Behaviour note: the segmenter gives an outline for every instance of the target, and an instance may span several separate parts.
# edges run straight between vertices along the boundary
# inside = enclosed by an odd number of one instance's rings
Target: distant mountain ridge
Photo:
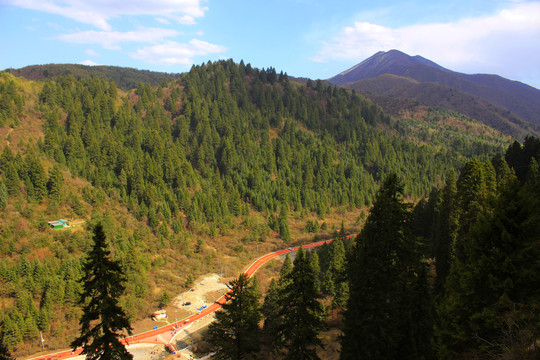
[[[153,86],[157,85],[165,80],[168,81],[176,79],[180,74],[157,72],[146,70],[141,70],[133,68],[112,66],[92,66],[77,64],[47,64],[45,65],[34,65],[28,66],[18,69],[6,69],[5,71],[17,76],[32,80],[39,80],[61,76],[72,75],[76,78],[88,78],[94,76],[106,79],[113,80],[118,88],[126,91],[137,87],[140,82],[148,83]]]
[[[331,83],[368,94],[386,95],[413,99],[435,107],[439,106],[461,112],[491,126],[517,137],[522,137],[527,133],[538,133],[540,129],[540,90],[520,82],[509,80],[496,75],[480,74],[469,75],[448,70],[433,62],[420,56],[410,56],[397,50],[393,50],[386,52],[379,52],[355,66],[329,79]],[[448,95],[450,89],[453,97],[453,101]]]

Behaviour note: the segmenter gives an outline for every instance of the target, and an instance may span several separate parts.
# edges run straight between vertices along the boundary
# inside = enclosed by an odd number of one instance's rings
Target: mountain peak
[[[421,67],[426,66],[440,70],[447,70],[435,63],[418,55],[411,56],[398,50],[393,49],[388,51],[380,51],[367,59],[347,70],[329,79],[330,82],[339,85],[349,82],[371,78],[384,74],[392,74],[400,76],[407,76],[406,72],[412,67],[419,66]]]
[[[482,121],[490,110],[489,106],[479,106],[479,98],[498,108],[498,113],[493,115],[490,124],[497,123],[502,131],[513,128],[523,120],[532,124],[540,125],[538,117],[540,110],[540,91],[525,84],[509,80],[496,75],[476,74],[465,74],[449,70],[419,55],[413,56],[408,55],[398,50],[391,50],[378,52],[355,66],[329,79],[330,83],[365,93],[414,99],[434,107],[446,107]],[[459,97],[448,104],[451,95]],[[521,136],[523,129],[512,135]],[[501,117],[506,118],[504,124],[501,123]],[[536,127],[532,132],[538,132]],[[527,129],[527,124],[522,126]],[[470,96],[479,97],[474,99]]]

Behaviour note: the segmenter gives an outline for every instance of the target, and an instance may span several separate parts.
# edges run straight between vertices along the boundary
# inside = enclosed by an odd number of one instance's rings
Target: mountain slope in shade
[[[370,93],[415,99],[431,106],[439,106],[458,111],[515,136],[522,137],[522,133],[530,133],[531,129],[525,122],[540,125],[540,90],[519,82],[506,79],[496,75],[477,74],[471,75],[455,72],[444,68],[431,61],[419,56],[410,56],[396,50],[385,52],[379,52],[361,63],[329,79],[329,82],[365,93]],[[459,93],[460,102],[451,102],[445,94],[451,89]],[[532,132],[538,133],[539,126],[532,126]],[[482,118],[484,112],[489,113],[486,119]],[[389,74],[394,76],[380,76]],[[517,131],[522,127],[524,131]],[[399,82],[395,76],[400,77]]]
[[[345,85],[344,86],[361,92],[365,89],[370,89],[368,93],[363,94],[381,106],[387,113],[395,115],[391,109],[400,103],[399,98],[407,98],[433,107],[447,109],[464,114],[502,132],[518,138],[523,138],[529,134],[540,134],[540,127],[524,121],[508,110],[493,104],[478,96],[457,90],[453,88],[435,83],[424,83],[408,78],[387,74]],[[407,96],[403,96],[406,92]]]

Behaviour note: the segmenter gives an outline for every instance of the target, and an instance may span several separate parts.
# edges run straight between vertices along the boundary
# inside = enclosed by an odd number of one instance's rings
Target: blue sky
[[[540,1],[502,0],[404,1],[324,0],[236,0],[0,0],[0,69],[23,67],[27,65],[53,63],[72,63],[114,65],[176,73],[188,71],[191,65],[213,60],[233,58],[237,63],[242,59],[256,67],[273,67],[294,76],[326,79],[357,64],[377,52],[397,49],[412,55],[420,55],[452,70],[468,73],[493,73],[540,88]]]

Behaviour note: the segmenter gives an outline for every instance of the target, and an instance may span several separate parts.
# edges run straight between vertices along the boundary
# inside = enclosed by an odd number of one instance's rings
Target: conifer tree
[[[7,189],[2,180],[0,180],[0,210],[4,210],[7,205],[8,198],[8,194]]]
[[[63,178],[62,172],[59,166],[55,165],[50,172],[49,177],[47,184],[49,195],[53,200],[60,200],[62,196],[62,187],[64,179]]]
[[[111,258],[102,224],[98,223],[93,230],[93,238],[94,244],[89,252],[83,265],[84,276],[81,280],[83,288],[79,303],[83,306],[83,315],[79,321],[80,327],[80,335],[71,344],[72,348],[82,347],[87,359],[106,360],[112,359],[121,360],[134,358],[119,340],[127,334],[131,335],[132,329],[128,318],[124,311],[119,304],[119,297],[123,294],[125,287],[125,278],[123,270],[119,262]]]
[[[308,260],[310,264],[313,269],[315,275],[315,279],[316,289],[318,293],[320,290],[320,275],[321,271],[320,266],[320,262],[319,257],[317,252],[312,252],[307,254]]]
[[[0,360],[15,360],[15,359],[11,354],[4,340],[5,335],[4,334],[4,330],[0,331]],[[5,327],[5,324],[2,325]],[[8,318],[8,316],[5,317]]]
[[[4,339],[0,338],[0,360],[16,360],[12,356],[7,347],[3,342],[3,340]]]
[[[345,249],[342,239],[337,239],[328,245],[328,260],[323,274],[322,283],[322,289],[325,294],[334,297],[338,294],[337,289],[343,286],[341,284],[345,279],[345,260],[346,256]]]
[[[2,153],[0,153],[0,170],[2,173],[5,172],[9,164],[10,164],[14,161],[15,157],[12,152],[9,146],[5,145],[2,151]]]
[[[47,180],[44,169],[39,158],[36,156],[28,153],[25,160],[27,173],[27,178],[25,179],[25,183],[29,197],[34,200],[41,201],[47,194]]]
[[[294,266],[289,276],[290,281],[284,289],[283,308],[283,324],[284,346],[287,351],[286,359],[319,359],[315,348],[324,346],[318,336],[319,332],[325,327],[325,312],[324,305],[319,301],[322,297],[318,289],[318,281],[314,264],[306,255],[303,249],[300,247],[294,261]]]
[[[332,302],[332,307],[335,308],[343,308],[346,306],[348,299],[350,295],[349,284],[347,281],[342,280],[337,284],[335,292],[335,295]]]
[[[256,281],[250,280],[245,274],[241,274],[238,278],[232,281],[227,285],[230,290],[226,296],[227,302],[222,306],[222,310],[216,312],[216,321],[209,326],[209,341],[214,347],[216,352],[213,358],[220,360],[232,359],[237,360],[246,359],[250,357],[260,349],[260,333],[259,322],[262,318],[261,309],[259,302],[260,295]]]
[[[280,276],[277,282],[273,279],[270,284],[269,290],[265,298],[262,309],[264,321],[263,331],[267,340],[267,341],[273,352],[277,352],[283,347],[284,341],[284,330],[286,327],[283,316],[285,312],[285,304],[284,300],[285,296],[285,290],[291,281],[290,275],[293,269],[293,265],[288,253],[285,258],[284,262],[280,271]]]
[[[290,242],[291,239],[290,234],[288,218],[288,207],[287,203],[283,202],[282,201],[280,213],[278,218],[278,222],[280,237],[284,242]]]
[[[18,175],[18,173],[13,163],[9,163],[11,164],[7,164],[7,168],[5,173],[4,176],[4,180],[8,194],[11,196],[15,196],[19,193],[20,179]]]
[[[281,286],[285,286],[285,284],[289,282],[289,276],[292,271],[293,267],[293,264],[291,259],[290,258],[289,254],[287,254],[285,258],[284,262],[280,271],[280,275],[279,284]]]
[[[540,181],[533,181],[536,185],[529,189],[527,180],[522,187],[516,176],[512,174],[501,177],[498,196],[493,202],[493,208],[482,213],[468,231],[461,256],[455,259],[448,276],[445,299],[438,305],[439,321],[436,331],[439,344],[439,351],[441,359],[451,359],[459,357],[480,357],[488,354],[509,351],[526,354],[532,342],[539,336],[537,324],[540,320],[537,309],[540,304],[540,279],[537,275],[540,269],[537,259],[540,254],[540,247],[538,243],[539,195]],[[528,175],[535,172],[533,163]]]
[[[444,187],[441,193],[441,202],[436,224],[434,254],[436,261],[436,272],[437,276],[435,282],[435,292],[440,295],[444,290],[444,285],[448,274],[450,270],[450,266],[453,255],[453,247],[455,244],[458,228],[458,223],[457,192],[455,175],[452,171],[448,176]]]
[[[350,295],[347,308],[344,314],[344,335],[342,339],[341,359],[420,359],[429,357],[419,344],[430,340],[422,337],[426,334],[414,324],[420,320],[412,316],[420,313],[415,302],[420,296],[412,290],[417,282],[417,271],[421,268],[416,257],[415,248],[409,229],[410,215],[409,206],[402,201],[403,185],[395,174],[390,174],[384,181],[376,196],[375,201],[362,231],[357,238],[348,267],[350,290]],[[427,288],[427,285],[419,288]]]
[[[280,332],[282,328],[279,315],[281,307],[281,295],[279,286],[275,279],[272,279],[262,307],[262,312],[264,319],[263,332],[272,351],[274,351],[281,347],[280,341],[282,337]]]
[[[2,322],[2,329],[1,333],[2,337],[2,343],[6,346],[8,350],[13,349],[17,344],[23,340],[23,334],[24,320],[19,311],[15,309],[12,313],[5,316]]]
[[[463,168],[456,184],[457,187],[459,212],[460,212],[458,233],[457,236],[459,239],[454,245],[454,253],[460,262],[463,260],[465,249],[470,233],[470,229],[481,215],[492,208],[493,203],[496,193],[496,178],[494,166],[489,162],[485,163],[473,158]]]

